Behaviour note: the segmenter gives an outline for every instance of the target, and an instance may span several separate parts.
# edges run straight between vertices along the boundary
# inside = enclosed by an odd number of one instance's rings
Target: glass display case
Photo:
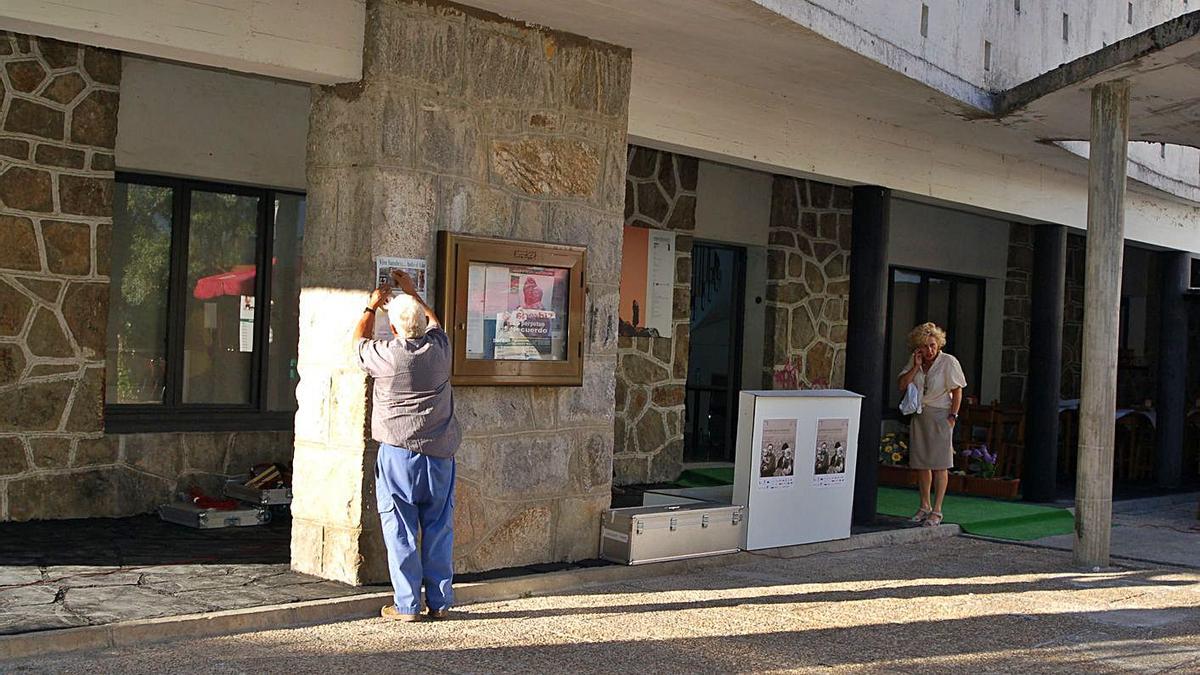
[[[451,381],[455,384],[488,385],[578,385],[582,384],[582,360],[585,248],[579,247],[485,238],[439,232],[438,306],[452,340],[454,355]]]

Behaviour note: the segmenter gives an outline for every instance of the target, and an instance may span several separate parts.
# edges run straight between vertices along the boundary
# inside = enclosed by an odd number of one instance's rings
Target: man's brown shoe
[[[430,608],[428,611],[429,618],[435,620],[442,620],[450,618],[450,611],[448,608],[440,609],[434,609]]]
[[[395,605],[387,605],[382,608],[380,613],[383,618],[395,621],[406,622],[414,622],[422,620],[420,614],[410,614],[398,612]]]

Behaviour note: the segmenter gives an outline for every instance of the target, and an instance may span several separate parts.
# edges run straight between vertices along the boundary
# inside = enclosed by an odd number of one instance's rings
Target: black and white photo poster
[[[797,419],[763,419],[758,480],[758,488],[763,489],[776,489],[793,487],[794,475]]]
[[[829,419],[818,419],[817,423],[813,487],[827,487],[844,485],[846,481],[846,465],[848,445],[849,418],[833,418]]]

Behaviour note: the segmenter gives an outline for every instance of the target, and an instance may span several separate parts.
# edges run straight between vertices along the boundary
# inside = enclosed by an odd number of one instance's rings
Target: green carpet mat
[[[943,504],[944,522],[959,524],[963,531],[977,535],[1019,541],[1033,540],[1048,536],[1070,534],[1074,529],[1074,516],[1066,509],[982,498],[946,494]],[[903,517],[911,516],[920,505],[916,490],[881,486],[878,490],[877,512],[884,515]]]
[[[734,478],[734,469],[730,467],[718,467],[712,468],[690,469],[683,471],[675,482],[676,487],[686,488],[691,487],[707,487],[733,484]]]

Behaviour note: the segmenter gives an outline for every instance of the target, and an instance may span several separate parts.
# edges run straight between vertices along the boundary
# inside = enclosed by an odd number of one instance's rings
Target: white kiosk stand
[[[739,410],[733,504],[745,506],[747,518],[742,549],[753,550],[848,538],[850,531],[860,411],[862,396],[846,390],[741,391]]]

